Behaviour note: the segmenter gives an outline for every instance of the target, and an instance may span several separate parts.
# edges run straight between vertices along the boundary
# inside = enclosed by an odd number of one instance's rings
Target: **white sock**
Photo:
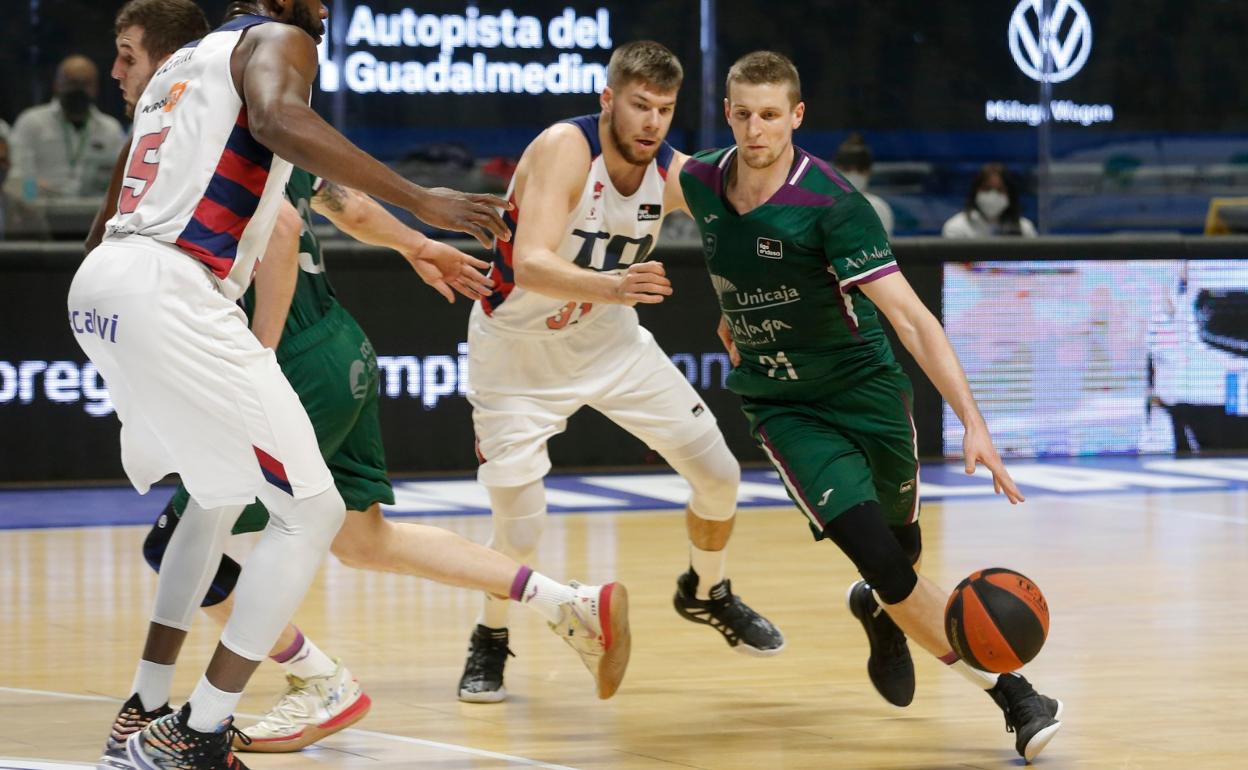
[[[510,599],[502,599],[486,594],[483,608],[478,620],[479,624],[495,630],[507,628],[510,605]]]
[[[143,709],[150,712],[168,703],[175,669],[175,664],[160,664],[141,659],[137,668],[131,692],[138,694],[141,700]]]
[[[270,658],[281,666],[285,672],[304,680],[319,677],[333,676],[338,665],[298,630],[295,642],[283,652]]]
[[[709,590],[724,579],[726,566],[726,549],[715,551],[702,550],[691,543],[690,548],[690,565],[699,578],[695,596],[699,600],[709,600]]]
[[[518,601],[522,604],[531,608],[552,624],[560,620],[560,605],[575,599],[575,590],[571,587],[553,580],[537,572],[530,573]]]
[[[189,700],[191,710],[188,726],[193,730],[200,732],[217,732],[225,720],[233,714],[242,696],[242,692],[225,692],[210,684],[205,675],[198,683]]]
[[[976,686],[984,690],[989,690],[997,684],[998,674],[981,671],[971,666],[960,658],[947,664],[954,671]],[[942,658],[942,662],[946,659]]]

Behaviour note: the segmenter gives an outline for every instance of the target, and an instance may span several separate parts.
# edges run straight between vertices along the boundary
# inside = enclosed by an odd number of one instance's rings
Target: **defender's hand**
[[[451,303],[455,302],[454,292],[458,292],[471,300],[477,300],[489,295],[493,290],[491,282],[481,271],[489,268],[489,263],[471,256],[448,245],[431,239],[426,239],[418,250],[402,252],[404,257],[423,280]]]
[[[983,464],[991,472],[995,493],[1004,493],[1012,505],[1026,500],[1006,469],[986,429],[981,426],[968,426],[965,432],[963,445],[965,462],[965,470],[968,475],[973,475],[977,464]]]
[[[421,202],[411,212],[422,221],[442,229],[467,233],[475,238],[487,248],[491,248],[495,238],[505,241],[510,241],[511,233],[498,211],[512,209],[510,203],[493,195],[464,193],[446,188],[426,189]]]
[[[652,261],[631,264],[620,276],[616,289],[616,294],[620,303],[628,305],[643,304],[658,304],[673,293],[670,281],[666,276],[662,263]]]

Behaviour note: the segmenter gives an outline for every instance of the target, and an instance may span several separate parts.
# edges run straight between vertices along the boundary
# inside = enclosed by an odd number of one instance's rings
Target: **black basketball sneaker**
[[[1018,674],[1001,674],[995,686],[987,691],[1004,713],[1007,731],[1016,734],[1016,750],[1027,762],[1031,762],[1045,747],[1061,728],[1060,716],[1063,710],[1062,701],[1039,694],[1024,677]]]
[[[138,732],[157,719],[174,712],[167,703],[151,711],[145,711],[139,695],[135,693],[123,704],[115,720],[110,734],[106,742],[105,751],[97,762],[97,768],[115,768],[129,770],[134,767],[126,754],[126,742],[131,735]]]
[[[870,680],[879,694],[890,704],[897,707],[906,707],[912,702],[915,690],[915,671],[906,636],[877,601],[870,586],[862,579],[851,585],[847,594],[847,604],[850,611],[861,623],[867,635],[870,647],[867,669]]]
[[[692,622],[709,625],[721,633],[729,645],[736,650],[745,654],[762,657],[775,655],[782,651],[785,645],[784,637],[772,623],[745,604],[739,597],[732,593],[730,580],[724,579],[710,588],[707,601],[696,598],[699,577],[691,568],[677,578],[678,589],[674,597],[675,610],[683,617]]]
[[[240,740],[246,745],[250,740],[233,726],[232,718],[226,720],[219,729],[212,732],[199,732],[189,727],[191,708],[188,702],[178,712],[169,714],[152,722],[142,730],[132,735],[127,742],[128,756],[137,770],[249,770],[232,752],[233,741]]]
[[[474,629],[464,670],[459,683],[459,700],[474,703],[489,703],[502,701],[507,696],[503,684],[504,667],[508,656],[514,656],[508,646],[509,637],[507,628],[493,629],[480,624]]]

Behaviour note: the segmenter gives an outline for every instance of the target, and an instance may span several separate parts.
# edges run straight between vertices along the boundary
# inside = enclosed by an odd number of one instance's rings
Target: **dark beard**
[[[314,15],[305,5],[299,2],[294,2],[292,6],[291,23],[298,28],[302,29],[314,38],[319,40],[325,32],[324,26],[318,15]]]
[[[608,116],[608,122],[609,135],[614,146],[617,151],[629,164],[637,166],[645,166],[649,164],[653,158],[642,158],[638,156],[631,144],[624,142],[618,132],[611,116]]]

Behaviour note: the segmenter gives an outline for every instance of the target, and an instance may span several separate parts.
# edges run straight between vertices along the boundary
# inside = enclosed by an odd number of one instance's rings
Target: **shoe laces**
[[[757,616],[739,597],[732,593],[730,581],[726,579],[711,588],[706,604],[709,611],[722,622],[735,628],[739,626],[752,624]]]
[[[997,684],[1003,697],[1001,703],[1004,713],[1007,732],[1012,732],[1038,718],[1049,716],[1041,697],[1025,679],[1011,674],[1004,674]]]
[[[246,766],[235,756],[232,748],[236,740],[237,741],[248,747],[253,740],[231,722],[225,733],[227,750],[225,760],[227,770],[247,770]]]
[[[507,639],[500,639],[484,634],[475,634],[472,639],[466,668],[467,674],[474,675],[496,674],[503,666],[507,657],[516,657],[509,648]]]
[[[305,702],[310,698],[320,697],[315,686],[302,678],[287,674],[288,688],[256,727],[264,726],[279,731],[294,729],[303,721],[312,715]]]

